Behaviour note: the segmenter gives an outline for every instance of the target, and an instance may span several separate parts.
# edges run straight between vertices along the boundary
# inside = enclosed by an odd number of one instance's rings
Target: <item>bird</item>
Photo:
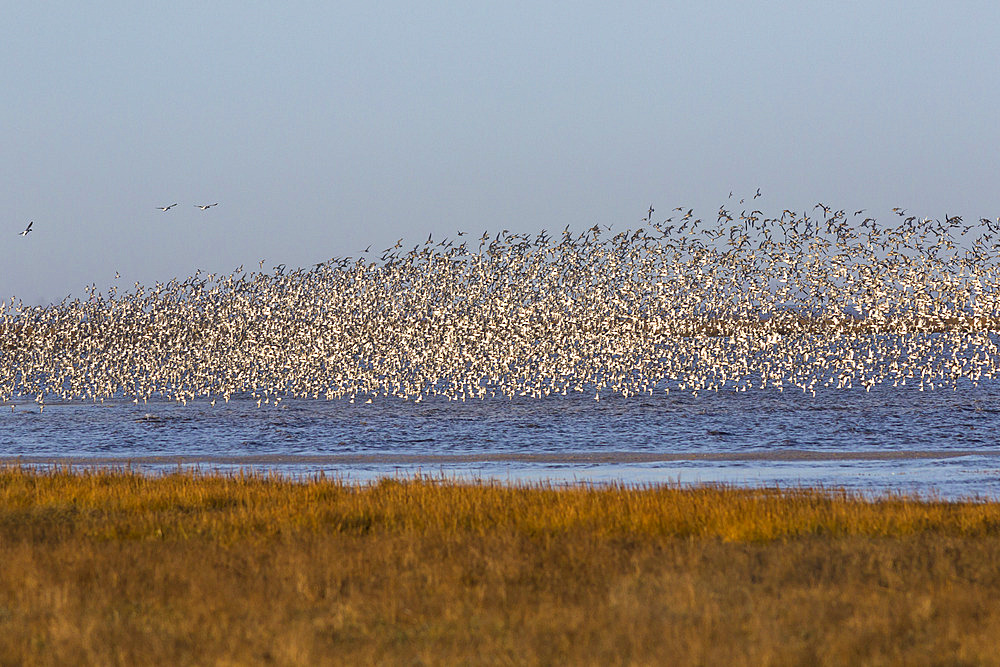
[[[201,209],[202,210],[206,210],[214,206],[218,206],[218,203],[212,203],[214,204],[202,205],[194,205],[197,207]]]
[[[21,236],[27,236],[32,230],[33,221],[30,221],[26,228],[21,232],[20,233]]]
[[[158,209],[165,212],[178,205],[179,204],[175,203],[167,206],[155,207]]]

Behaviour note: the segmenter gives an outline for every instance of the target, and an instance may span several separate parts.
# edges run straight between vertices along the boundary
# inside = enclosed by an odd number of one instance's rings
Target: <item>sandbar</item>
[[[740,452],[638,452],[622,451],[600,452],[534,453],[404,454],[398,453],[278,454],[221,455],[207,454],[173,455],[107,456],[82,455],[76,456],[0,456],[0,465],[71,465],[94,466],[117,465],[247,465],[431,465],[495,463],[554,464],[635,464],[667,462],[700,461],[706,462],[745,461],[771,462],[878,461],[931,459],[947,459],[970,456],[983,457],[1000,457],[1000,449],[895,450],[873,451],[832,451],[789,448]]]

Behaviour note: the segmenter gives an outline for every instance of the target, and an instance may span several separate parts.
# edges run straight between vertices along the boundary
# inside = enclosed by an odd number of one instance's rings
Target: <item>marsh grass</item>
[[[320,478],[304,481],[250,474],[220,475],[189,473],[152,477],[126,471],[35,471],[16,467],[0,469],[0,664],[301,664],[444,663],[507,664],[998,664],[1000,660],[1000,502],[938,502],[902,496],[868,499],[832,490],[515,486],[428,479],[390,480],[360,486]]]

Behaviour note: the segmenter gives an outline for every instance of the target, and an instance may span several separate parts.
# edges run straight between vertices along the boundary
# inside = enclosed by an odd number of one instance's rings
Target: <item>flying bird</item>
[[[24,231],[20,232],[21,237],[22,236],[27,236],[32,230],[33,221],[30,221]]]
[[[214,204],[202,205],[194,205],[197,207],[201,209],[202,210],[206,210],[214,206],[218,206],[218,203],[212,203]]]
[[[165,212],[178,205],[179,204],[175,203],[164,207],[155,207],[158,209]]]

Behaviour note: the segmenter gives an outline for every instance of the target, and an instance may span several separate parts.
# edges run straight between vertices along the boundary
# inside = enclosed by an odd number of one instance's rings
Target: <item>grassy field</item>
[[[320,479],[303,483],[277,478],[180,474],[156,479],[126,472],[43,472],[0,468],[0,664],[616,664],[1000,664],[1000,503],[948,503],[893,497],[870,501],[838,492],[746,490],[727,488],[546,488],[415,480],[356,486]]]

